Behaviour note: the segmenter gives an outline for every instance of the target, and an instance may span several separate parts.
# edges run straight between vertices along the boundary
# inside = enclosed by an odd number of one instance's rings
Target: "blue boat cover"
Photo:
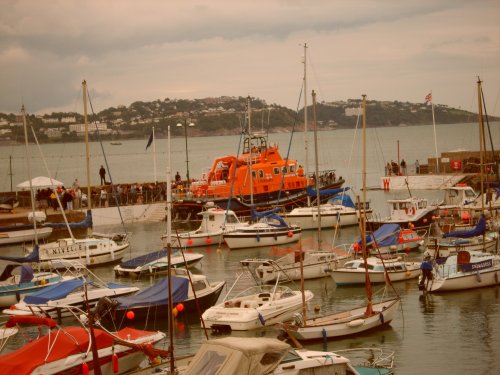
[[[341,193],[346,191],[350,189],[349,187],[344,187],[342,188],[326,189],[320,190],[320,196],[329,196]],[[312,197],[316,197],[317,195],[317,191],[311,187],[307,185],[306,190],[307,194]]]
[[[267,217],[270,215],[275,213],[281,211],[281,209],[280,207],[276,207],[269,210],[261,211],[257,211],[253,209],[251,211],[251,217],[252,221],[257,221],[262,218]]]
[[[33,250],[28,256],[24,257],[18,257],[6,256],[0,255],[0,260],[4,260],[12,262],[21,263],[34,263],[39,262],[39,248],[38,244],[36,244],[33,249]]]
[[[6,265],[1,275],[0,276],[0,281],[5,281],[7,280],[13,276],[12,272],[18,267],[21,267],[21,278],[20,283],[24,283],[29,282],[33,279],[34,276],[32,267],[30,265],[26,264],[10,264]]]
[[[120,263],[120,266],[124,268],[135,268],[146,264],[167,256],[168,255],[166,247],[164,249],[145,254]],[[172,248],[172,252],[179,250],[176,248]]]
[[[274,222],[269,222],[269,225],[279,228],[288,228],[288,226],[281,216],[280,216],[276,214],[271,214],[266,216],[266,218],[269,220],[274,220],[278,221],[278,224],[272,223]]]
[[[375,244],[381,247],[394,245],[398,243],[400,227],[398,224],[384,224],[372,233],[366,235],[366,244],[368,245]],[[361,238],[357,243],[361,246],[362,244]]]
[[[74,290],[82,286],[85,280],[81,279],[74,279],[72,280],[67,280],[56,284],[43,289],[41,291],[30,294],[24,297],[24,302],[28,304],[45,304],[51,300],[56,300],[64,298]]]
[[[166,277],[161,279],[155,284],[145,289],[134,295],[130,296],[119,297],[115,299],[119,304],[117,308],[121,308],[125,309],[137,306],[149,306],[168,305],[168,277]],[[187,299],[188,293],[189,282],[187,278],[172,276],[172,302],[175,303],[181,302]]]
[[[445,233],[443,236],[444,238],[453,237],[465,238],[469,238],[481,235],[485,233],[486,229],[486,220],[484,215],[481,215],[481,216],[475,228],[472,229],[467,231],[457,231]]]
[[[333,197],[328,200],[328,203],[332,204],[341,205],[345,207],[355,208],[355,205],[350,196],[345,194],[340,194]]]
[[[34,273],[32,267],[28,264],[22,264],[21,266],[20,283],[25,283],[30,282],[33,278],[34,277]]]

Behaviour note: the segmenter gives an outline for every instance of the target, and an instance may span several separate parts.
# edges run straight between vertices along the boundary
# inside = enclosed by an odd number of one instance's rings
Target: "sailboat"
[[[286,224],[282,217],[277,214],[275,209],[263,212],[257,212],[252,209],[252,222],[247,225],[237,227],[235,230],[223,235],[224,240],[230,249],[279,245],[298,241],[301,236],[301,228],[296,225],[290,225]],[[263,173],[253,155],[256,150],[262,147],[262,144],[254,144],[253,141],[264,141],[263,137],[256,137],[252,136],[251,127],[251,109],[250,96],[247,100],[248,137],[245,140],[245,146],[242,154],[248,154],[248,165],[246,178],[250,179],[250,204],[253,208],[253,180],[256,179],[258,174]],[[280,173],[280,169],[276,167],[278,173]],[[283,168],[286,170],[286,164]]]
[[[53,266],[52,262],[61,259],[81,261],[85,266],[90,267],[113,263],[117,262],[123,258],[125,251],[129,246],[129,242],[126,234],[101,235],[95,234],[91,235],[91,227],[88,228],[89,233],[84,239],[75,239],[65,216],[64,210],[61,210],[70,234],[70,238],[62,238],[57,241],[39,245],[39,268],[43,269],[47,269]],[[87,179],[87,196],[91,198],[90,177],[90,158],[88,134],[87,109],[87,86],[86,81],[82,81],[85,128],[86,159]],[[92,200],[88,198],[88,212],[92,209]]]
[[[361,214],[360,229],[362,233],[362,245],[363,257],[365,261],[365,285],[367,301],[366,305],[353,309],[313,318],[307,319],[302,315],[297,315],[294,324],[282,324],[281,326],[287,334],[300,341],[336,338],[361,333],[390,323],[393,319],[400,305],[400,297],[388,298],[382,300],[376,303],[372,301],[372,292],[370,278],[367,270],[368,266],[366,262],[367,255],[365,230],[366,226],[366,213]],[[366,150],[366,95],[363,95],[363,150]],[[363,156],[363,201],[366,202],[366,154],[364,151]]]

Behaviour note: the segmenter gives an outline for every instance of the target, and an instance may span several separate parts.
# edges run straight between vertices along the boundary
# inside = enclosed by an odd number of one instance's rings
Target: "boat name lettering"
[[[462,265],[462,270],[463,272],[467,272],[491,268],[493,265],[492,259],[491,259],[476,263],[471,263]]]

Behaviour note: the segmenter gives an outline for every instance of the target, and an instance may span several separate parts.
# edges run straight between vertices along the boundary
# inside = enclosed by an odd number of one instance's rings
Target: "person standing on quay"
[[[99,171],[99,173],[101,181],[101,185],[105,185],[106,181],[106,171],[102,164]]]

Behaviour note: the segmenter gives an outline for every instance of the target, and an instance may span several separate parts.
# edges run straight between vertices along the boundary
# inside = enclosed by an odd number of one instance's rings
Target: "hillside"
[[[239,134],[245,123],[246,111],[246,97],[220,97],[190,100],[165,99],[148,102],[136,101],[128,107],[122,106],[109,108],[89,117],[89,123],[97,124],[100,137],[107,140],[134,139],[148,138],[154,125],[156,137],[165,137],[170,124],[172,136],[184,136],[184,128],[176,124],[194,124],[189,130],[189,136]],[[367,102],[367,127],[380,127],[406,125],[425,125],[432,124],[432,116],[431,105],[419,103],[379,101],[371,100]],[[39,142],[62,142],[81,141],[84,134],[84,115],[77,113],[52,113],[41,116],[28,115],[28,122],[38,130]],[[269,105],[263,100],[252,97],[252,128],[271,132],[298,131],[303,130],[303,108],[298,112],[276,104]],[[323,102],[316,105],[316,115],[319,130],[355,128],[361,99],[334,102]],[[0,141],[9,142],[19,142],[23,140],[22,118],[17,114],[0,114]],[[442,124],[472,122],[477,121],[477,114],[437,104],[434,106],[436,125]],[[309,116],[309,130],[312,126],[312,108],[308,106]],[[94,124],[91,128],[90,139],[97,139]],[[499,118],[489,118],[493,122]]]

